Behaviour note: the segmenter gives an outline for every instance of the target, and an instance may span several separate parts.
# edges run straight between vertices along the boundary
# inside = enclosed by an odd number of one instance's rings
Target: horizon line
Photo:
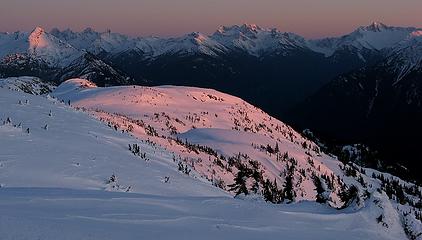
[[[422,27],[414,26],[393,25],[385,24],[381,21],[373,21],[368,25],[359,25],[354,27],[352,31],[347,32],[339,34],[332,35],[319,37],[306,37],[302,35],[292,31],[282,31],[276,27],[263,27],[257,24],[245,22],[241,24],[223,25],[218,25],[214,31],[209,33],[198,31],[188,31],[184,33],[167,35],[165,34],[159,35],[161,34],[156,35],[150,34],[151,35],[133,34],[128,34],[117,31],[113,31],[110,27],[103,30],[98,30],[94,27],[89,26],[81,28],[78,28],[82,30],[75,30],[75,28],[67,27],[62,28],[58,27],[45,28],[40,25],[37,25],[29,31],[23,30],[17,30],[12,32],[8,31],[0,31],[0,33],[12,33],[21,32],[30,33],[34,31],[35,29],[40,28],[49,33],[56,29],[61,32],[70,31],[74,33],[81,33],[87,30],[91,30],[98,33],[105,33],[109,32],[126,36],[133,38],[146,38],[150,37],[165,38],[176,38],[185,36],[194,33],[199,33],[209,37],[213,35],[219,28],[226,27],[226,28],[248,26],[254,26],[262,29],[266,31],[276,30],[281,33],[292,33],[304,38],[308,40],[318,39],[331,38],[341,37],[349,34],[363,27],[367,27],[371,26],[375,24],[380,24],[388,27],[409,28],[422,29]]]

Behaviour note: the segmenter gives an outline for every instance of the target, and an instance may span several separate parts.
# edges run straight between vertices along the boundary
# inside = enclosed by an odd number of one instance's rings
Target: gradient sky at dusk
[[[422,27],[422,0],[254,0],[110,0],[0,0],[0,32],[22,30],[29,31],[38,25],[48,29],[53,27],[81,30],[87,27],[92,27],[97,30],[102,31],[106,29],[135,36],[155,35],[168,36],[180,35],[187,32],[198,31],[205,33],[212,33],[220,25],[230,25],[246,23],[255,23],[264,27],[275,27],[282,31],[290,31],[312,38],[318,37],[339,35],[350,32],[358,26],[367,25],[373,21],[379,21],[389,25]]]

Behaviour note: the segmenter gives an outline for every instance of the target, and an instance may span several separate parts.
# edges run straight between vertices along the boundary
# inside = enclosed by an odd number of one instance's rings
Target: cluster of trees
[[[178,163],[178,170],[183,173],[187,175],[189,175],[191,171],[190,167],[189,169],[188,166],[189,165],[182,163],[184,162],[180,161]]]
[[[383,182],[382,180],[382,188],[389,198],[403,205],[410,202],[406,196],[404,190],[404,186],[400,184],[398,180],[391,180],[387,178],[385,178]]]
[[[21,122],[18,124],[12,124],[12,119],[9,117],[7,117],[5,121],[4,119],[2,123],[4,125],[11,125],[15,128],[22,128],[22,124]],[[30,132],[30,128],[26,128],[25,131],[28,135]],[[47,124],[42,127],[42,128],[46,130],[48,130],[48,126]]]
[[[358,204],[360,201],[358,188],[354,185],[352,185],[348,187],[346,185],[342,185],[340,192],[338,193],[338,197],[339,195],[341,201],[344,203],[342,208],[345,208],[349,206],[355,199]]]
[[[251,192],[258,193],[260,187],[260,183],[262,184],[263,180],[262,171],[260,170],[260,166],[259,162],[252,160],[248,161],[249,165],[242,162],[240,153],[236,158],[230,158],[230,165],[236,166],[237,170],[238,170],[234,179],[234,184],[227,185],[230,187],[229,191],[234,191],[236,196],[240,194],[248,195]],[[248,189],[248,179],[252,179],[251,187]]]
[[[339,164],[341,165],[339,165],[341,170],[343,171],[345,175],[349,177],[353,177],[356,178],[358,173],[357,169],[353,166],[349,165],[344,164],[346,165]]]
[[[267,153],[271,155],[271,154],[275,154],[280,153],[280,151],[279,146],[277,141],[274,147],[273,147],[269,144],[268,143],[265,147],[265,145],[260,145],[260,149],[267,152]]]
[[[375,178],[381,181],[381,188],[387,195],[391,199],[402,205],[408,204],[414,208],[421,210],[422,208],[422,193],[419,186],[415,184],[402,184],[398,179],[386,177],[382,173],[380,174],[372,173],[372,178]],[[415,217],[419,217],[416,214]]]
[[[149,161],[149,158],[146,157],[146,153],[145,152],[141,152],[141,150],[139,145],[135,143],[135,144],[130,145],[132,144],[127,145],[129,146],[129,151],[131,151],[135,156],[139,156],[140,158],[146,160],[144,161]]]
[[[211,156],[218,157],[219,154],[213,149],[207,146],[205,146],[197,144],[193,144],[188,142],[186,138],[185,141],[184,141],[177,137],[176,139],[173,139],[177,144],[183,146],[190,151],[194,152],[198,155],[201,151],[202,152]]]
[[[157,137],[159,136],[157,131],[150,125],[147,125],[145,128],[146,134],[150,136],[153,136]]]
[[[285,198],[285,194],[283,190],[278,188],[277,181],[275,178],[273,182],[272,182],[268,179],[266,179],[263,184],[263,187],[262,194],[264,198],[267,202],[270,202],[278,204],[283,202]]]
[[[108,189],[110,190],[119,191],[130,192],[132,187],[130,186],[126,187],[119,184],[117,176],[113,173],[106,181],[107,186],[108,184]]]
[[[316,198],[316,202],[323,204],[327,202],[328,198],[327,193],[326,195],[326,190],[324,186],[323,181],[317,175],[313,175],[312,177],[314,185],[315,185],[315,189],[317,193]]]
[[[260,163],[254,160],[242,161],[249,157],[246,155],[239,154],[236,156],[229,158],[229,164],[237,168],[237,172],[235,176],[233,184],[228,185],[230,191],[234,191],[236,196],[240,194],[248,195],[249,194],[261,194],[265,201],[278,204],[286,201],[290,202],[294,201],[296,194],[294,190],[294,179],[295,165],[292,164],[287,166],[285,181],[283,185],[279,186],[276,179],[273,181],[263,178],[263,172]]]
[[[223,98],[219,97],[209,94],[207,94],[208,98],[213,99],[213,100],[222,102],[225,100]]]
[[[190,115],[185,116],[185,119],[193,123],[199,123],[201,119],[200,116],[199,116],[195,113],[193,113],[193,116],[189,114]]]

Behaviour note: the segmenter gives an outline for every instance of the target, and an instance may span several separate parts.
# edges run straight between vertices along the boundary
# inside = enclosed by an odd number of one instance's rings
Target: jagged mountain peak
[[[93,29],[94,28],[89,27],[85,28],[82,32],[83,33],[95,33],[97,32]]]
[[[370,51],[375,52],[390,48],[407,38],[409,34],[417,29],[413,27],[392,27],[379,22],[374,22],[367,26],[362,26],[350,33],[339,37],[335,37],[313,40],[309,40],[309,46],[312,50],[323,53],[327,56],[332,56],[337,51],[347,49],[361,56],[361,51]]]
[[[246,35],[253,35],[259,33],[257,32],[266,31],[270,31],[255,24],[251,24],[245,23],[241,25],[224,26],[220,26],[213,35],[237,35],[241,34]]]
[[[256,24],[253,24],[245,23],[241,25],[241,29],[245,31],[250,31],[255,32],[265,30]]]
[[[70,44],[65,41],[63,41],[51,34],[47,32],[41,27],[36,27],[29,35],[27,41],[28,46],[25,52],[30,55],[37,59],[41,59],[51,66],[65,66],[81,55],[81,52]]]
[[[207,38],[208,40],[208,36],[205,35],[200,32],[192,32],[188,34],[187,33],[186,37],[189,38],[195,39],[201,42],[202,41],[206,40]]]
[[[37,35],[45,33],[45,31],[42,27],[38,26],[36,27],[35,27],[31,33],[31,34],[35,34]]]
[[[367,26],[361,27],[361,29],[369,31],[378,32],[388,28],[390,27],[380,22],[375,21],[373,22],[369,25]]]
[[[46,33],[44,29],[40,27],[36,27],[30,34],[28,37],[29,47],[30,49],[34,49],[38,47],[45,47],[48,43],[48,37],[44,35],[46,34]]]

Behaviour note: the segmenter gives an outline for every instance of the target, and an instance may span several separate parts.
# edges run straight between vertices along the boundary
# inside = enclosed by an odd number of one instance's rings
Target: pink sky
[[[422,0],[255,0],[122,0],[0,0],[0,31],[31,30],[38,25],[48,29],[55,27],[62,29],[67,28],[79,30],[89,27],[102,31],[106,29],[135,36],[155,35],[168,36],[180,35],[187,32],[198,31],[205,33],[212,33],[220,25],[230,25],[246,23],[254,23],[264,27],[275,27],[282,31],[291,31],[311,38],[345,34],[362,25],[367,25],[374,21],[382,22],[388,25],[422,27]]]

